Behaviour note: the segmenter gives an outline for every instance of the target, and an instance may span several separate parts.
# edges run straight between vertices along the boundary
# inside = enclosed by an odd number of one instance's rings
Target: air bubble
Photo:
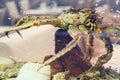
[[[98,6],[98,3],[96,3],[95,6]]]
[[[111,9],[112,12],[114,9]]]
[[[118,10],[115,11],[120,14],[120,11]]]
[[[18,57],[14,57],[14,59],[18,59]]]
[[[112,17],[117,18],[117,16],[115,15]]]
[[[118,0],[116,0],[116,5],[118,5],[120,1]]]
[[[8,20],[11,20],[11,18],[8,18]]]

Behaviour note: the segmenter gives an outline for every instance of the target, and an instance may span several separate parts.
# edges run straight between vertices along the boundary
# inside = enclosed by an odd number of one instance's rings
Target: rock
[[[37,70],[41,65],[42,67],[42,64],[36,63],[26,63],[25,66],[24,64],[22,68],[21,68],[19,73],[16,79],[17,80],[50,80],[50,66],[49,65],[42,68],[38,71]]]
[[[15,62],[12,60],[12,59],[4,57],[0,57],[0,64],[11,64]]]

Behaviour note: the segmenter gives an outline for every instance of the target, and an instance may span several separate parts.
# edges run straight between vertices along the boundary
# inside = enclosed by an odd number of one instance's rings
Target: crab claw
[[[22,39],[23,37],[19,31],[20,30],[16,30],[16,31],[20,36]]]

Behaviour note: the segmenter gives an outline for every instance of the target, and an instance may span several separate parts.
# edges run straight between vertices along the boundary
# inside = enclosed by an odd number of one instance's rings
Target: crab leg
[[[84,61],[89,60],[93,57],[92,56],[94,50],[93,49],[93,45],[94,37],[92,32],[89,32],[87,35],[86,49],[86,53],[84,59]],[[74,38],[75,38],[77,34],[81,34],[80,30],[78,28],[71,25],[70,24],[68,31],[70,35]]]
[[[44,16],[38,17],[40,16],[35,16],[27,17],[28,16],[21,18],[16,24],[16,26],[12,28],[7,30],[0,34],[0,35],[5,36],[5,35],[9,37],[8,34],[10,33],[8,32],[15,31],[21,36],[22,36],[18,30],[21,30],[26,29],[32,27],[40,26],[41,25],[50,24],[54,26],[54,27],[58,27],[63,29],[67,29],[67,27],[65,23],[60,19],[56,17],[48,16],[44,17],[46,16],[42,17]],[[61,26],[63,27],[60,27]]]
[[[85,62],[87,60],[90,61],[92,57],[92,55],[94,51],[93,45],[94,37],[92,34],[93,33],[89,33],[87,36],[86,49],[86,53],[84,59]]]
[[[98,68],[109,61],[111,59],[113,50],[113,47],[109,37],[105,36],[102,36],[101,40],[102,39],[104,41],[107,53],[98,58],[98,59],[94,67],[92,68],[90,69],[92,70],[96,70],[94,69]]]
[[[39,67],[37,71],[38,71],[43,67],[49,64],[58,58],[64,55],[69,51],[76,46],[81,38],[82,37],[77,37],[77,38],[72,40],[69,44],[67,44],[65,48],[64,48],[60,51],[54,56],[49,59],[43,63],[44,64],[40,67]]]

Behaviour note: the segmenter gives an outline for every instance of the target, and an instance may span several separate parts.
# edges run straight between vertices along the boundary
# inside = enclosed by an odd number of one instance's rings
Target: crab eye
[[[94,24],[90,23],[87,23],[86,25],[86,29],[90,31],[94,31],[94,26],[95,28]]]

